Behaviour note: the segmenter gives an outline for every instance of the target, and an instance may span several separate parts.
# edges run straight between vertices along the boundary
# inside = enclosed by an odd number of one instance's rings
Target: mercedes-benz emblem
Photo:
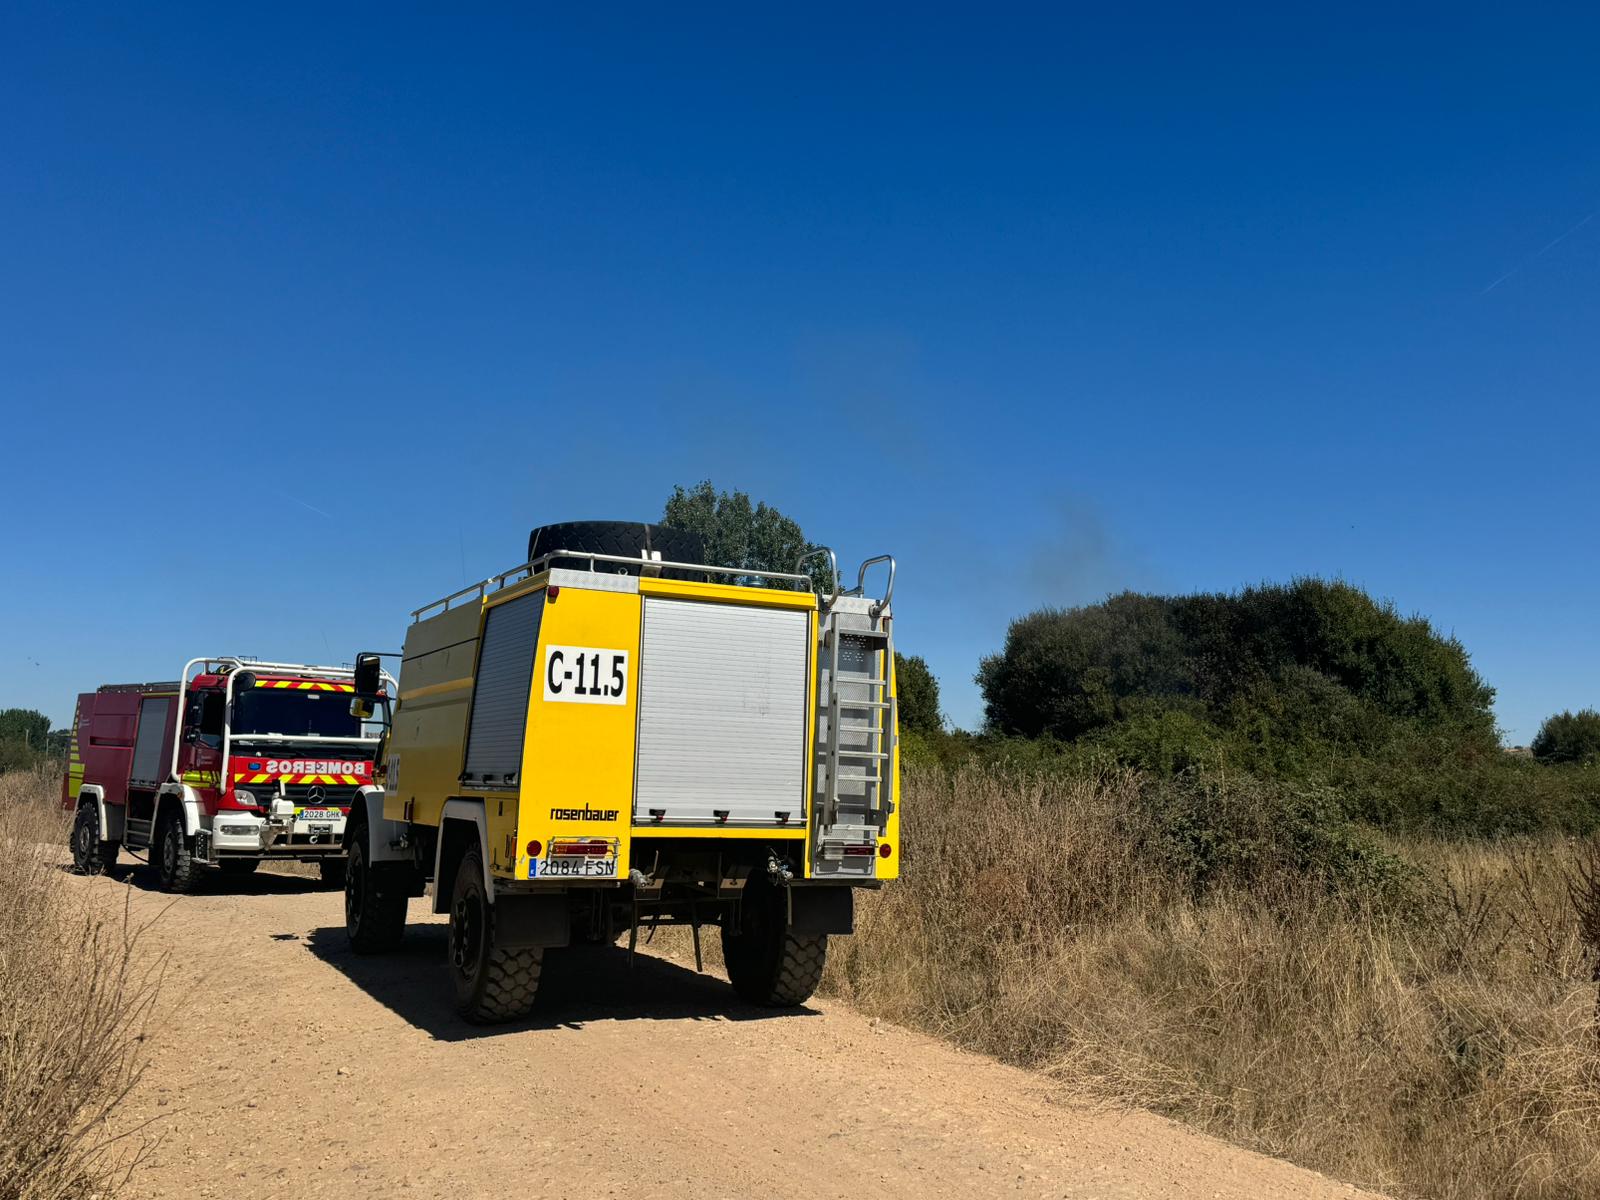
[[[325,799],[325,792],[322,786],[318,785],[313,785],[308,789],[307,796],[308,800],[319,804]]]

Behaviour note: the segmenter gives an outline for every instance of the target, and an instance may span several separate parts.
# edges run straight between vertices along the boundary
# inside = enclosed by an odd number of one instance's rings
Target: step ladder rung
[[[818,722],[827,721],[819,737],[820,820],[814,820],[813,831],[832,828],[837,822],[841,802],[849,806],[865,805],[869,821],[880,829],[893,807],[894,780],[892,774],[893,743],[890,739],[897,702],[889,687],[893,641],[888,622],[873,628],[846,628],[842,622],[854,616],[836,612],[829,615],[820,636],[827,653],[826,681],[818,698]],[[861,673],[845,673],[842,655],[848,651]],[[841,784],[863,787],[863,795],[840,796]],[[853,750],[842,744],[847,741],[876,748]],[[868,698],[853,700],[840,692],[858,695],[864,692]],[[871,673],[881,665],[885,673],[881,677]],[[885,655],[882,664],[873,661],[879,653]]]

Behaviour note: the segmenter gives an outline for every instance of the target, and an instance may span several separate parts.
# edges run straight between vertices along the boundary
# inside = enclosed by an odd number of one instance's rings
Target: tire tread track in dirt
[[[354,956],[345,946],[341,897],[309,880],[266,871],[245,879],[209,879],[200,894],[177,898],[151,929],[150,944],[172,954],[150,1068],[121,1118],[130,1125],[154,1117],[162,1138],[129,1186],[132,1197],[260,1197],[461,1196],[844,1197],[1350,1197],[1356,1189],[1294,1166],[1232,1147],[1148,1113],[1094,1110],[1063,1103],[1041,1078],[896,1027],[874,1024],[842,1005],[817,1000],[800,1012],[774,1014],[742,1004],[723,979],[643,954],[632,969],[618,947],[587,947],[548,953],[540,1000],[531,1019],[508,1028],[472,1028],[455,1016],[444,968],[444,926],[414,900],[403,948],[381,957]],[[115,903],[132,887],[135,912],[151,917],[167,904],[147,875],[122,869],[117,879],[72,879]]]

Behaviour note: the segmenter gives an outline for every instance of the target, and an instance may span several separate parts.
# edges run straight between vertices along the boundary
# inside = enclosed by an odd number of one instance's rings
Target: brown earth
[[[1220,1142],[1148,1113],[1080,1107],[1042,1079],[820,1000],[797,1012],[771,1013],[741,1005],[724,981],[665,957],[642,954],[631,970],[623,949],[585,948],[549,954],[539,1008],[523,1025],[485,1030],[465,1025],[452,1014],[444,965],[445,927],[415,900],[405,948],[387,957],[358,959],[344,945],[341,898],[308,879],[267,871],[247,880],[211,879],[204,893],[175,899],[154,892],[147,872],[124,872],[118,881],[71,879],[117,903],[130,888],[137,917],[155,918],[149,942],[170,955],[149,1068],[122,1117],[128,1128],[149,1119],[158,1138],[127,1189],[135,1197],[733,1197],[1196,1197],[1350,1197],[1355,1188]]]

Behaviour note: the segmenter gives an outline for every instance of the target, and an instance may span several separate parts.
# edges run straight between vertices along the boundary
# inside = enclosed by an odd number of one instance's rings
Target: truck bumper
[[[208,860],[213,861],[218,857],[255,856],[271,858],[312,858],[344,854],[343,836],[347,821],[343,816],[333,821],[275,820],[245,812],[222,811],[215,814],[211,823]]]

